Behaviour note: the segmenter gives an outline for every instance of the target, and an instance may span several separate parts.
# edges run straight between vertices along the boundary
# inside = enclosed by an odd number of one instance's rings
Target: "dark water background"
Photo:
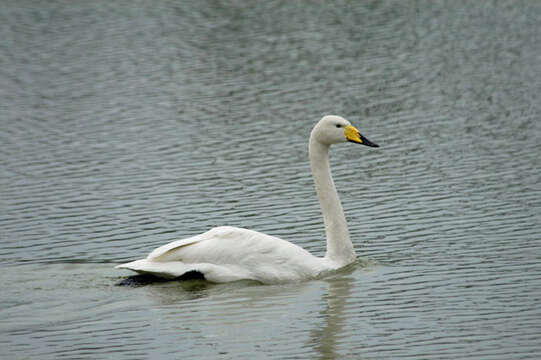
[[[196,359],[537,359],[541,350],[541,100],[541,1],[337,1],[331,2],[245,1],[19,1],[0,3],[0,335],[1,359],[40,359]],[[288,285],[262,286],[246,283],[215,285],[201,282],[165,283],[135,288],[113,286],[129,273],[112,269],[115,264],[143,257],[156,246],[221,225],[241,226],[283,237],[321,256],[324,252],[323,227],[307,160],[308,132],[322,115],[331,113],[345,116],[382,148],[374,150],[347,144],[333,148],[331,162],[356,249],[365,260],[330,279]]]

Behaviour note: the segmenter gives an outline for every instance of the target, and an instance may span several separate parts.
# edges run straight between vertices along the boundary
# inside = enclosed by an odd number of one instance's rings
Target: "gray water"
[[[215,2],[152,1],[17,1],[0,3],[0,343],[1,359],[537,359],[541,350],[541,100],[541,2],[533,1]],[[325,252],[323,226],[307,160],[307,136],[322,114],[344,115],[381,148],[375,149],[349,144],[334,147],[330,158],[360,262],[329,278],[297,284],[263,286],[248,282],[214,284],[198,281],[160,283],[137,287],[114,286],[131,273],[113,269],[114,265],[142,257],[159,245],[222,225],[242,226],[284,238],[320,256]]]

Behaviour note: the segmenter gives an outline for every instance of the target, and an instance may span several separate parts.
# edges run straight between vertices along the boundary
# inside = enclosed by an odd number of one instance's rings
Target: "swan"
[[[316,278],[331,271],[337,270],[355,261],[356,254],[351,241],[344,212],[330,172],[328,154],[330,145],[348,141],[373,147],[379,146],[370,141],[345,119],[335,115],[326,115],[316,124],[311,133],[309,141],[309,157],[315,186],[324,220],[326,236],[326,253],[324,257],[316,257],[304,249],[288,241],[248,229],[225,226],[215,227],[206,232],[189,238],[177,240],[153,250],[146,258],[119,265],[115,268],[132,270],[140,274],[148,274],[167,279],[183,278],[187,274],[201,274],[207,281],[221,283],[242,280],[253,280],[266,284],[301,281]]]

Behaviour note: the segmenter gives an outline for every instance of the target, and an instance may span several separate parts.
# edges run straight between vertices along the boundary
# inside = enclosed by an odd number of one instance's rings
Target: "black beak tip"
[[[371,147],[380,147],[377,144],[372,142],[363,136],[361,134],[360,137],[363,145],[365,145]]]

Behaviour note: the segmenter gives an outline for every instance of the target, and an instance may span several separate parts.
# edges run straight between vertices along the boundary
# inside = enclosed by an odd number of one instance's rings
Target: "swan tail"
[[[152,260],[148,259],[142,259],[127,263],[118,265],[114,268],[121,269],[126,269],[131,270],[143,275],[152,275],[161,278],[172,280],[204,279],[211,282],[220,283],[242,280],[253,280],[260,281],[256,275],[245,269],[233,265],[223,266],[206,263],[196,263],[189,264],[178,261],[160,262]]]
[[[126,269],[134,271],[140,274],[148,274],[167,279],[173,279],[180,278],[189,273],[192,275],[197,272],[203,276],[203,272],[192,265],[185,264],[181,262],[158,262],[144,259],[134,261],[118,265],[114,268],[121,269]]]

